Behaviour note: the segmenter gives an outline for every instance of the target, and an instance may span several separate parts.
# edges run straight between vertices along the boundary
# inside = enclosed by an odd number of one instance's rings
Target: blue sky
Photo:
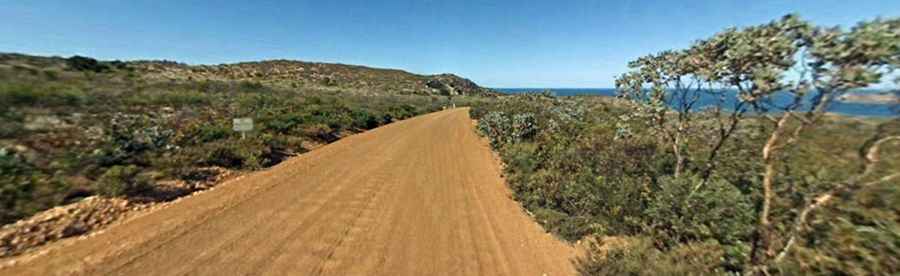
[[[194,64],[211,64],[281,58],[398,68],[421,74],[452,72],[469,78],[484,86],[497,87],[612,87],[614,76],[626,70],[626,63],[639,56],[661,50],[686,47],[694,40],[706,37],[726,27],[760,24],[794,11],[819,24],[848,26],[865,19],[900,16],[900,1],[843,0],[791,1],[627,1],[538,1],[516,0],[490,1],[327,1],[151,1],[147,0],[113,1],[82,0],[78,1],[0,0],[0,51],[63,56],[78,54],[104,59],[169,59]]]

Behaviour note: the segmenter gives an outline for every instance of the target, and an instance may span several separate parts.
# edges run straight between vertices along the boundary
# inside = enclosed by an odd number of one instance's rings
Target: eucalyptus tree
[[[763,272],[769,266],[782,260],[789,252],[804,229],[810,213],[830,202],[840,193],[848,193],[867,187],[900,179],[897,169],[879,170],[881,147],[887,144],[900,141],[900,136],[887,134],[879,132],[859,149],[860,159],[863,163],[859,172],[838,184],[807,197],[806,203],[795,208],[793,222],[784,222],[789,226],[786,234],[781,232],[778,250],[774,247],[775,232],[769,221],[771,203],[778,173],[775,163],[785,153],[784,148],[798,141],[801,133],[819,124],[823,116],[835,99],[850,90],[863,88],[882,82],[884,76],[895,71],[900,60],[900,19],[885,20],[878,19],[860,23],[847,32],[837,28],[814,27],[800,37],[805,62],[801,64],[801,78],[793,84],[792,93],[796,102],[801,102],[808,93],[809,102],[802,111],[799,105],[786,107],[783,113],[773,119],[775,127],[762,151],[766,169],[763,180],[764,196],[757,241],[751,261],[753,270]]]
[[[751,255],[745,267],[749,273],[767,273],[771,266],[783,260],[803,233],[810,213],[833,201],[835,196],[900,178],[895,168],[886,170],[879,168],[879,153],[884,145],[900,141],[900,136],[879,132],[859,149],[862,162],[859,172],[835,185],[823,183],[819,189],[800,195],[779,195],[805,198],[804,203],[787,206],[783,213],[790,215],[772,216],[773,203],[779,196],[777,187],[787,180],[778,180],[784,173],[781,162],[791,153],[787,149],[804,139],[803,134],[820,124],[824,115],[835,100],[844,93],[876,84],[893,74],[900,63],[900,19],[878,19],[860,23],[849,30],[814,26],[792,14],[770,23],[738,29],[732,28],[695,43],[688,50],[668,51],[640,58],[630,64],[632,70],[617,79],[617,87],[621,95],[635,103],[635,117],[642,118],[656,131],[665,134],[676,158],[676,178],[683,173],[689,133],[710,123],[698,121],[694,106],[700,96],[726,98],[722,91],[734,91],[734,106],[723,110],[724,100],[714,105],[712,118],[718,131],[710,144],[711,150],[701,171],[704,180],[694,188],[699,189],[714,170],[719,149],[730,139],[750,110],[754,113],[753,119],[771,123],[765,134],[766,138],[760,150],[761,179],[757,227],[753,238]]]
[[[700,98],[702,91],[709,88],[710,82],[699,75],[695,74],[696,67],[690,63],[691,53],[687,51],[665,51],[660,53],[639,58],[628,65],[633,71],[624,74],[616,79],[616,85],[621,97],[628,99],[636,105],[632,106],[637,110],[632,118],[646,122],[656,135],[660,133],[670,147],[675,159],[674,175],[678,177],[682,174],[689,159],[689,133],[695,129],[695,106]]]

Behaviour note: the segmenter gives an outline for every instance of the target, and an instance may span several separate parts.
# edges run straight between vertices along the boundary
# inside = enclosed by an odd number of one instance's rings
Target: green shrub
[[[74,70],[83,71],[88,71],[95,72],[99,73],[107,71],[110,69],[107,65],[100,62],[92,58],[75,55],[71,57],[66,60],[68,66]]]
[[[746,240],[752,230],[751,226],[754,220],[753,206],[748,195],[743,194],[729,183],[721,180],[712,180],[701,187],[697,187],[701,181],[698,177],[685,177],[677,178],[665,176],[659,179],[658,190],[654,191],[645,209],[645,215],[649,223],[648,232],[667,244],[659,244],[669,246],[679,243],[698,240],[715,239],[721,242],[731,244]]]
[[[109,121],[102,138],[102,143],[94,152],[93,156],[101,166],[136,164],[147,163],[143,159],[146,155],[171,150],[177,147],[174,140],[175,132],[166,125],[166,120],[148,115],[135,115],[115,114]]]
[[[256,140],[247,139],[243,140],[227,140],[211,143],[193,151],[192,154],[200,156],[199,164],[206,166],[218,166],[233,169],[258,169],[270,166],[280,160],[273,148],[264,141]]]
[[[180,134],[176,140],[178,144],[185,145],[198,145],[212,142],[232,137],[234,131],[227,125],[220,122],[214,122],[194,121],[183,127]]]
[[[55,81],[59,80],[59,75],[57,71],[51,70],[44,70],[43,72],[46,79],[50,81]]]
[[[701,187],[697,187],[701,181],[699,177],[686,177],[676,178],[667,176],[658,180],[659,188],[651,195],[644,212],[644,233],[653,237],[657,247],[668,248],[691,242],[711,240],[716,241],[727,249],[726,264],[730,270],[740,271],[740,266],[749,256],[750,246],[744,242],[750,239],[756,217],[753,205],[749,196],[743,194],[728,182],[716,179],[710,181]]]
[[[14,121],[1,115],[0,116],[0,133],[0,138],[17,138],[23,136],[27,131],[22,123]]]
[[[200,105],[204,105],[210,102],[209,96],[199,91],[190,90],[174,91],[170,91],[160,91],[152,93],[137,94],[128,99],[128,102],[136,104],[159,106],[170,106],[174,107],[189,106],[196,107]]]
[[[413,116],[417,114],[416,107],[408,104],[401,104],[399,105],[393,105],[388,108],[385,115],[384,120],[387,122],[392,122],[398,120],[402,120]]]
[[[249,92],[254,91],[265,90],[266,88],[264,85],[258,82],[252,81],[240,81],[239,84],[238,88],[243,92]]]
[[[625,245],[604,245],[599,243],[591,244],[587,256],[577,261],[579,275],[721,275],[725,272],[717,266],[722,256],[722,248],[713,242],[684,244],[667,251],[660,250],[653,246],[654,241],[644,238],[630,238],[625,240]]]
[[[77,106],[87,102],[87,97],[85,93],[77,89],[69,87],[57,87],[53,85],[42,85],[18,83],[0,83],[0,100],[5,104],[15,106],[43,106],[47,107],[64,106]]]
[[[290,134],[295,132],[304,122],[302,114],[296,113],[280,113],[282,114],[277,114],[265,122],[265,127],[266,129],[274,131],[279,134]]]
[[[272,166],[294,154],[305,152],[304,146],[333,141],[363,129],[371,129],[396,119],[408,118],[437,108],[428,96],[360,96],[338,91],[303,88],[284,90],[260,82],[175,80],[163,81],[142,77],[146,72],[122,62],[103,62],[80,56],[61,61],[68,64],[65,71],[59,71],[60,59],[39,58],[43,63],[30,62],[18,68],[0,68],[0,136],[12,145],[34,145],[36,161],[28,163],[21,156],[0,165],[0,200],[2,222],[10,222],[96,191],[108,196],[153,196],[139,192],[144,183],[153,186],[136,171],[162,172],[164,177],[198,181],[208,180],[208,174],[196,173],[211,165],[238,170],[253,170]],[[67,115],[63,120],[74,127],[31,132],[23,127],[26,118],[46,114]],[[248,116],[256,121],[256,129],[243,140],[232,130],[231,119]],[[84,182],[96,178],[96,183]]]
[[[384,123],[379,121],[377,117],[368,111],[366,110],[354,110],[351,115],[353,122],[352,124],[353,128],[362,129],[373,129]]]
[[[534,218],[548,231],[566,240],[575,241],[586,235],[594,233],[596,225],[592,223],[593,219],[588,216],[575,216],[552,209],[539,207],[534,209]]]
[[[897,202],[900,197],[900,187],[895,183],[888,182],[871,188],[852,197],[845,197],[840,204],[829,207],[827,211],[817,215],[812,224],[806,237],[798,241],[798,245],[786,259],[776,267],[776,271],[786,275],[896,275],[900,268],[900,206]]]
[[[304,121],[314,124],[323,124],[334,130],[339,130],[351,127],[353,125],[354,121],[349,108],[338,103],[328,105],[315,105],[310,107],[309,112]]]
[[[588,208],[600,226],[594,228],[597,230],[596,234],[607,235],[636,235],[641,234],[642,226],[646,220],[643,212],[647,203],[649,179],[638,177],[605,177],[599,176],[595,178],[594,190],[590,200],[594,204]]]
[[[477,126],[479,131],[486,134],[494,147],[502,147],[503,145],[517,143],[535,137],[537,130],[535,115],[531,113],[521,113],[509,114],[498,111],[494,111],[486,114],[480,119]]]
[[[93,185],[94,192],[104,196],[111,197],[130,196],[137,195],[150,189],[152,185],[148,179],[138,176],[140,169],[132,164],[127,166],[115,166],[111,167],[99,177]]]
[[[35,185],[33,181],[35,172],[33,167],[27,164],[22,160],[6,149],[0,148],[0,223],[6,224],[14,221],[28,214],[21,208],[28,202],[33,200]]]
[[[49,175],[36,166],[26,161],[22,156],[11,150],[0,147],[0,223],[5,224],[10,223],[54,206],[64,203],[65,195],[71,188],[63,179]]]

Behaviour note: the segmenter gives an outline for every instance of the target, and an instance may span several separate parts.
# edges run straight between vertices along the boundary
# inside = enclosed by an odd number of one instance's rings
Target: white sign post
[[[234,119],[233,120],[233,130],[236,131],[241,132],[241,136],[243,140],[246,136],[246,132],[254,130],[253,129],[253,119],[251,118],[236,118]]]

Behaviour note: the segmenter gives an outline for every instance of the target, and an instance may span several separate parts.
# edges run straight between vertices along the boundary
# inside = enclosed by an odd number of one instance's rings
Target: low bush
[[[714,242],[687,243],[668,250],[661,250],[654,246],[654,242],[646,238],[631,238],[625,240],[624,244],[616,245],[605,245],[601,243],[592,244],[588,251],[588,255],[578,261],[580,275],[720,275],[726,272],[718,267],[724,251]]]
[[[761,168],[756,161],[757,150],[765,141],[764,128],[748,127],[737,134],[731,143],[723,146],[719,165],[705,180],[702,174],[706,164],[688,162],[682,175],[674,177],[676,160],[662,137],[655,136],[643,125],[627,119],[627,105],[587,98],[554,98],[541,95],[506,96],[489,105],[478,105],[470,111],[478,121],[477,130],[487,138],[505,163],[504,172],[516,199],[549,231],[566,240],[577,241],[590,236],[629,236],[642,241],[633,248],[618,250],[610,260],[597,260],[580,264],[585,274],[685,274],[734,273],[744,271],[751,254],[753,234],[756,229]],[[896,271],[898,262],[891,258],[878,257],[891,255],[897,247],[889,238],[896,221],[891,210],[896,209],[887,198],[895,194],[895,190],[882,190],[879,196],[867,193],[823,214],[824,218],[814,220],[809,238],[801,241],[792,258],[778,266],[779,271],[789,274],[862,272],[867,271]],[[793,148],[795,158],[783,160],[780,166],[792,168],[782,177],[785,188],[798,196],[772,203],[778,211],[773,215],[781,219],[794,217],[797,213],[785,211],[787,206],[804,203],[802,195],[816,193],[828,187],[821,184],[839,181],[855,170],[853,163],[832,156],[854,156],[854,145],[865,141],[848,141],[847,133],[865,135],[874,131],[874,124],[830,124],[809,137],[810,145]],[[697,131],[689,139],[704,142],[704,132]],[[702,160],[708,152],[697,150],[695,160]],[[881,124],[881,131],[888,131],[885,124]]]
[[[107,71],[110,69],[108,65],[102,63],[92,58],[75,55],[67,59],[66,58],[67,65],[71,68],[75,70],[82,71],[89,71],[98,73]]]
[[[202,151],[206,153],[200,161],[200,165],[209,166],[218,166],[233,169],[258,169],[271,165],[273,160],[270,159],[271,149],[256,141],[248,140],[238,140],[234,141],[221,141],[209,144],[203,147]]]
[[[63,180],[48,175],[34,165],[29,163],[19,154],[11,150],[0,147],[0,223],[7,224],[38,211],[63,203],[65,193],[69,191],[69,186]]]
[[[139,176],[140,169],[132,164],[127,166],[115,166],[111,167],[99,177],[93,185],[94,191],[99,194],[110,197],[133,196],[148,191],[152,186],[149,179]]]
[[[130,104],[141,105],[178,107],[187,106],[195,106],[208,104],[212,100],[210,95],[204,94],[203,92],[191,90],[164,90],[138,95],[134,95],[127,98],[126,101]]]
[[[351,127],[358,129],[371,129],[376,127],[384,123],[384,121],[380,121],[377,116],[372,114],[369,110],[354,110],[351,115],[353,122]]]
[[[698,176],[676,178],[667,176],[659,179],[658,187],[650,196],[643,214],[645,223],[643,233],[652,237],[658,248],[670,248],[688,243],[711,240],[715,241],[726,249],[724,259],[730,269],[737,269],[749,256],[750,245],[746,243],[750,238],[755,220],[754,209],[749,196],[744,194],[728,182],[717,179],[704,184]]]
[[[424,96],[359,96],[340,91],[324,91],[308,89],[283,90],[252,82],[188,81],[157,82],[141,79],[138,72],[118,69],[129,67],[123,64],[109,70],[96,69],[91,61],[76,58],[71,65],[82,72],[59,71],[49,76],[0,67],[0,132],[4,145],[28,144],[32,164],[14,153],[16,162],[6,162],[0,181],[3,208],[0,213],[5,224],[65,202],[71,193],[80,197],[98,194],[105,196],[153,196],[154,192],[142,193],[146,185],[153,189],[154,182],[140,177],[140,171],[154,172],[154,180],[179,179],[190,181],[204,181],[212,177],[198,172],[212,166],[236,170],[255,170],[272,166],[294,155],[353,133],[439,109],[440,103]],[[37,131],[25,129],[26,118],[51,115],[62,123]],[[254,118],[254,129],[244,138],[232,129],[232,118]]]
[[[15,106],[42,106],[46,107],[65,106],[77,106],[86,102],[87,98],[85,93],[75,88],[69,87],[61,87],[43,84],[43,85],[19,83],[4,83],[0,82],[0,101],[6,105]]]
[[[22,160],[6,149],[0,149],[0,186],[0,201],[2,204],[0,211],[0,219],[4,223],[8,223],[17,219],[23,214],[23,206],[33,199],[33,192],[35,185],[32,181],[34,172],[33,168],[29,166]]]

